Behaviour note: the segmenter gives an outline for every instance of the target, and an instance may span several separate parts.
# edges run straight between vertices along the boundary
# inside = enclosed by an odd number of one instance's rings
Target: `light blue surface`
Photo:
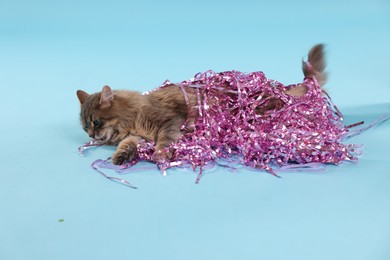
[[[327,88],[349,122],[364,120],[371,122],[382,113],[390,111],[390,2],[386,0],[330,1],[177,1],[0,1],[0,86],[1,90],[0,181],[0,260],[123,259],[321,259],[390,260],[390,173],[388,160],[390,153],[390,122],[386,123],[350,140],[355,143],[364,144],[364,154],[357,165],[328,166],[324,173],[282,173],[279,179],[263,172],[241,170],[237,174],[220,168],[205,175],[199,185],[194,184],[196,175],[184,170],[171,171],[165,178],[156,170],[140,171],[122,176],[140,188],[133,190],[105,179],[90,168],[90,163],[98,158],[106,158],[113,152],[113,148],[99,148],[89,152],[86,157],[79,157],[77,147],[89,140],[78,122],[79,104],[75,94],[77,88],[96,93],[105,83],[116,89],[123,88],[144,91],[157,87],[165,80],[178,81],[190,78],[197,72],[212,69],[218,71],[234,69],[247,72],[261,70],[269,77],[288,84],[302,81],[300,62],[312,45],[319,42],[327,43],[330,78]]]

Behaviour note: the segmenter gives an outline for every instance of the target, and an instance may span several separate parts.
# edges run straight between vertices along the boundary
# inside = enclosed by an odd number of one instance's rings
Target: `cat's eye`
[[[99,120],[94,120],[93,123],[95,127],[97,127],[101,126],[102,122]]]

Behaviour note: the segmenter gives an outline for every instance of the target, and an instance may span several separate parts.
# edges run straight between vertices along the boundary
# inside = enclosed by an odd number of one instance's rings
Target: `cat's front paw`
[[[119,149],[113,154],[112,159],[113,164],[118,165],[122,165],[125,161],[129,161],[133,159],[136,153],[136,148],[128,147],[130,148],[124,149]]]

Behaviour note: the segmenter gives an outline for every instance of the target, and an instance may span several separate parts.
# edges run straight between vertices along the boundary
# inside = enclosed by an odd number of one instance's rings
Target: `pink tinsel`
[[[175,151],[172,161],[159,162],[159,167],[163,170],[179,165],[191,165],[194,169],[217,161],[224,158],[239,156],[242,164],[256,168],[263,169],[273,173],[272,165],[285,165],[291,163],[305,164],[310,163],[324,163],[338,164],[345,160],[357,160],[354,156],[355,145],[346,145],[341,142],[348,133],[347,127],[342,123],[343,119],[341,114],[336,107],[332,105],[330,98],[324,94],[316,79],[306,78],[303,83],[309,90],[304,96],[296,97],[285,94],[286,90],[292,88],[297,85],[285,86],[276,81],[267,79],[262,72],[255,72],[247,74],[235,71],[219,73],[209,71],[196,75],[193,80],[181,82],[181,86],[196,87],[198,92],[198,102],[199,116],[195,122],[195,132],[184,134],[180,140],[171,146]],[[267,105],[273,97],[281,101],[281,107],[268,111],[261,115],[255,113],[255,108]],[[230,95],[222,94],[220,90],[222,85],[229,90]],[[140,154],[145,152],[140,146]]]
[[[341,143],[350,134],[349,127],[343,124],[343,118],[339,110],[333,104],[328,94],[323,91],[315,78],[306,78],[303,83],[308,88],[308,92],[300,97],[289,96],[285,91],[298,85],[285,86],[277,81],[267,79],[263,72],[255,72],[247,74],[235,71],[217,73],[210,71],[203,73],[198,73],[193,79],[177,84],[182,88],[184,96],[187,100],[186,88],[196,88],[198,100],[197,110],[199,115],[194,122],[194,132],[184,133],[178,142],[173,144],[168,149],[175,151],[171,160],[164,159],[156,163],[164,174],[168,168],[190,165],[193,169],[200,168],[197,183],[206,165],[216,164],[229,167],[237,162],[243,165],[265,170],[276,175],[272,170],[275,166],[289,168],[296,168],[292,165],[309,165],[338,164],[344,161],[354,161],[359,151],[360,146]],[[143,141],[138,147],[138,154],[132,161],[125,165],[112,167],[105,164],[94,162],[94,168],[107,168],[122,171],[131,167],[141,160],[151,161],[153,153],[153,144]],[[255,108],[267,105],[273,99],[279,100],[279,107],[260,113],[255,113]],[[79,151],[95,145],[90,142]],[[167,87],[168,81],[157,89]]]

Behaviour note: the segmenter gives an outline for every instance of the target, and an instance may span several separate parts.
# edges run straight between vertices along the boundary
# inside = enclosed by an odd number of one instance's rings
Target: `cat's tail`
[[[321,86],[322,86],[326,83],[327,79],[327,74],[325,71],[326,66],[325,53],[325,47],[323,44],[319,44],[312,47],[308,54],[308,60],[307,62],[303,61],[302,63],[302,67],[303,71],[305,77],[315,77]]]
[[[308,55],[308,62],[303,61],[302,64],[303,73],[306,78],[315,78],[318,82],[321,87],[326,83],[327,79],[327,75],[325,71],[326,64],[325,59],[325,50],[324,52],[325,46],[322,44],[318,44],[311,48]],[[298,97],[302,96],[307,93],[308,89],[305,84],[299,84],[285,91],[285,93],[293,96]]]

